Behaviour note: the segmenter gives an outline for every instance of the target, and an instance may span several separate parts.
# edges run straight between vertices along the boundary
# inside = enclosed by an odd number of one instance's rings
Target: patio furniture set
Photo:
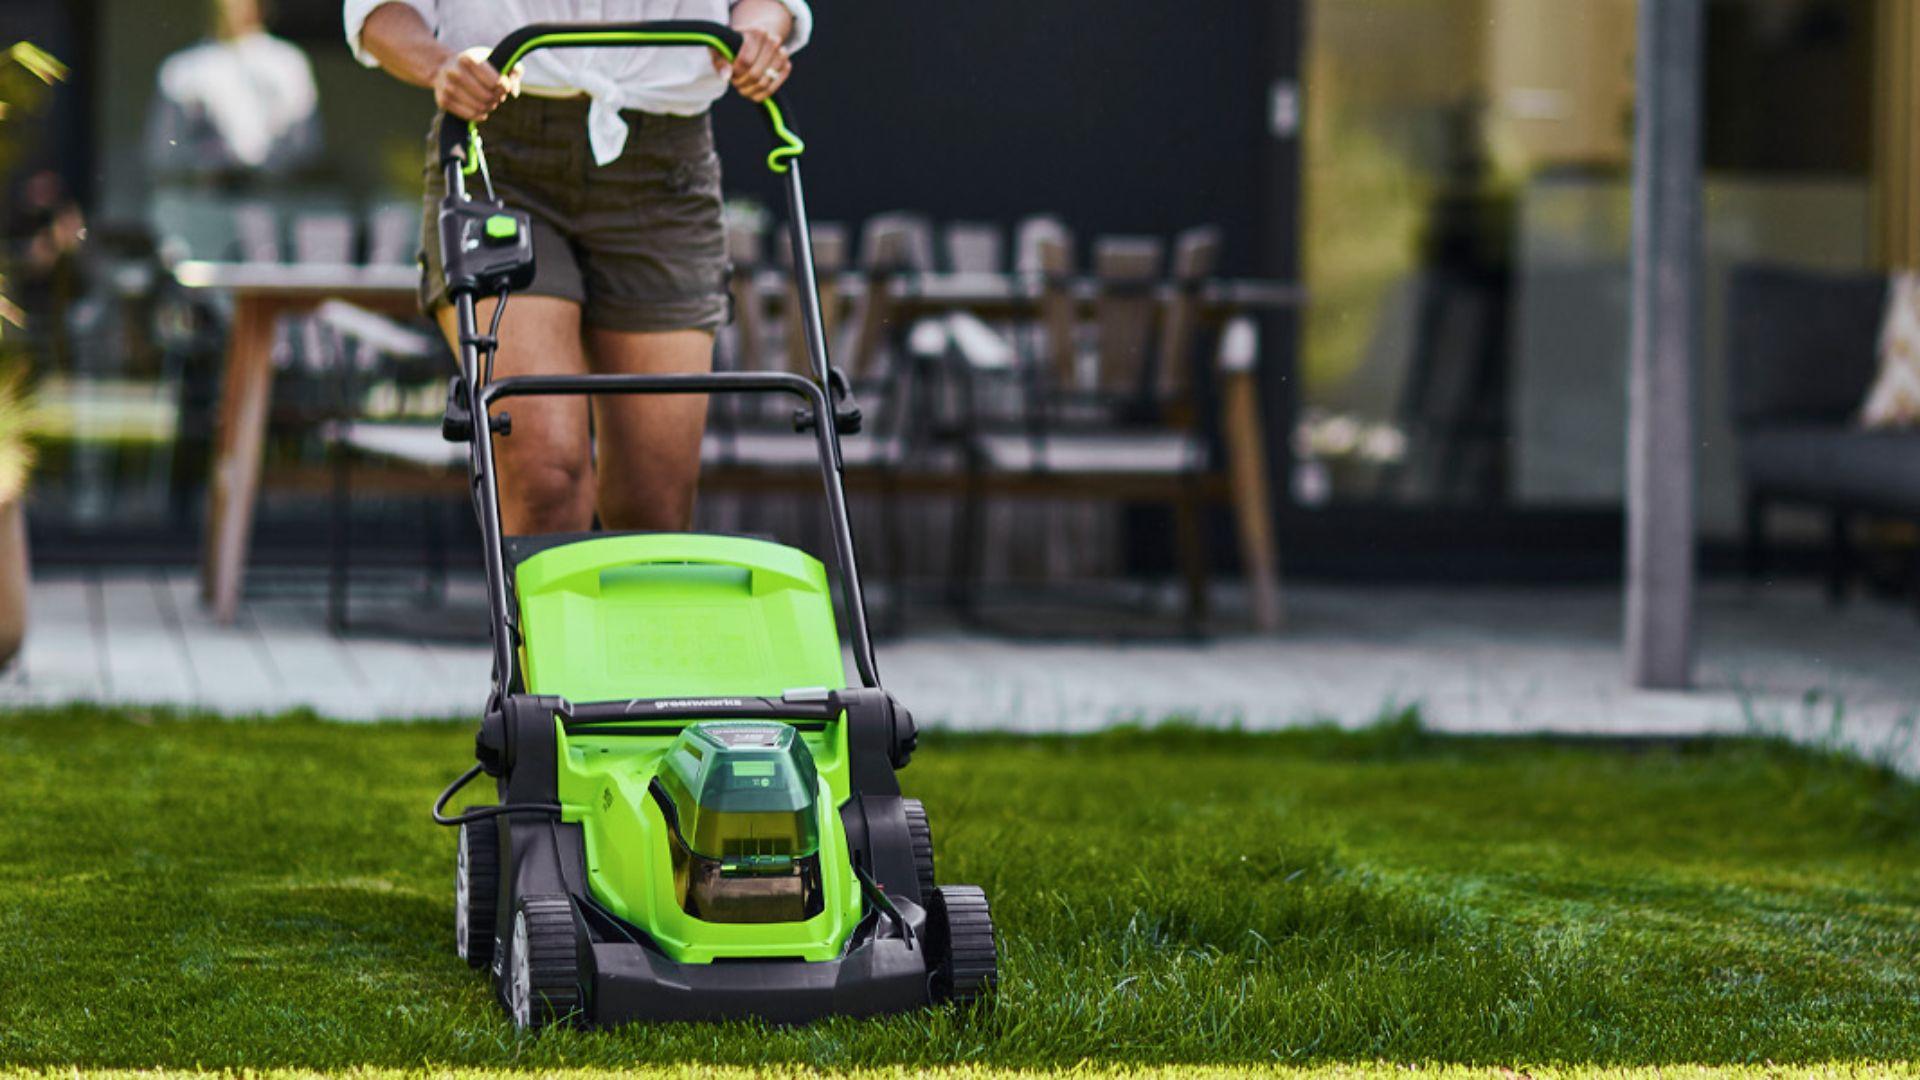
[[[868,557],[895,584],[928,527],[904,508],[931,500],[946,503],[947,594],[965,611],[977,609],[988,518],[999,507],[1067,500],[1170,507],[1184,628],[1198,633],[1209,625],[1210,507],[1229,508],[1258,628],[1279,624],[1278,574],[1255,363],[1259,344],[1253,313],[1293,306],[1298,295],[1290,284],[1218,277],[1221,233],[1208,227],[1186,230],[1168,245],[1158,237],[1100,237],[1093,241],[1089,271],[1076,263],[1074,237],[1056,218],[1033,217],[1016,228],[1011,261],[1000,228],[967,222],[938,229],[919,214],[882,214],[865,222],[856,256],[846,227],[816,222],[813,234],[829,342],[862,412],[863,434],[846,441],[845,480],[878,524],[881,546]],[[232,619],[241,598],[254,508],[263,484],[268,430],[287,409],[276,405],[274,342],[289,316],[303,317],[301,337],[321,359],[300,377],[331,383],[320,432],[330,449],[325,465],[272,466],[273,483],[331,493],[330,621],[341,630],[349,621],[354,493],[441,494],[459,490],[462,451],[440,440],[437,419],[405,406],[451,374],[444,346],[413,314],[415,270],[388,252],[383,260],[189,262],[177,268],[183,284],[230,293],[235,307],[220,400],[202,571],[203,596],[221,619]],[[717,399],[711,415],[702,485],[712,504],[776,493],[813,493],[819,483],[808,440],[795,435],[792,416]],[[805,369],[793,289],[778,268],[790,255],[750,219],[732,225],[734,323],[722,333],[716,365],[735,370]],[[421,531],[429,560],[438,560],[431,514]],[[1060,542],[1040,529],[1041,545]]]

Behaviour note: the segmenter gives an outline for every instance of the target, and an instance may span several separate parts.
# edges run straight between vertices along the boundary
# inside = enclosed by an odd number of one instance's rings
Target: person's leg
[[[700,451],[707,411],[706,395],[607,395],[594,400],[598,458],[597,483],[599,515],[605,529],[683,532],[691,528],[700,466]],[[592,367],[598,373],[667,374],[701,373],[711,370],[714,335],[701,330],[638,333],[589,328],[587,338]]]
[[[494,440],[502,529],[506,535],[583,531],[591,527],[593,512],[591,441],[587,405],[580,397],[523,397],[500,403],[493,411],[511,413],[511,434]],[[575,301],[544,295],[522,295],[512,298],[503,317],[494,377],[535,374],[578,374],[587,370],[581,335],[581,308]],[[453,309],[443,305],[436,314],[449,343],[456,343]],[[487,328],[496,300],[478,303],[478,326]]]

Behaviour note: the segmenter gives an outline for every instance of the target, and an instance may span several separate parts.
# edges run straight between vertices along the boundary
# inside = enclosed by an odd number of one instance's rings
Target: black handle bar
[[[504,37],[490,53],[489,63],[504,76],[530,53],[545,48],[670,47],[708,47],[733,60],[742,46],[742,35],[724,24],[697,20],[662,20],[624,23],[542,23],[526,25]],[[469,174],[478,168],[478,125],[443,113],[440,122],[440,159],[442,167],[458,161]],[[763,102],[766,119],[775,146],[767,160],[769,169],[777,173],[786,172],[788,160],[803,153],[804,144],[787,124],[784,105],[775,95]]]

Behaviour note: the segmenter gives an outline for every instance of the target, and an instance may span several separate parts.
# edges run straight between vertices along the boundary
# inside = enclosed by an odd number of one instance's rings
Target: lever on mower
[[[863,414],[854,398],[850,382],[843,369],[837,366],[829,366],[828,389],[834,404],[837,430],[843,434],[859,434],[863,427]],[[803,407],[795,411],[793,419],[794,431],[799,432],[811,431],[815,422],[812,409]]]

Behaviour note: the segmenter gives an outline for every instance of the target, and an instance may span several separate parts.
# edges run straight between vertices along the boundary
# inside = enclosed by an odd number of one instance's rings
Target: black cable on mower
[[[494,360],[498,349],[499,333],[505,308],[511,293],[510,289],[502,288],[499,293],[497,303],[491,317],[487,338],[489,344],[486,349],[484,383],[493,381]]]
[[[563,813],[563,807],[557,804],[528,803],[524,804],[504,804],[473,809],[452,817],[445,816],[443,811],[453,796],[482,772],[482,765],[476,764],[451,783],[441,794],[432,807],[432,817],[436,824],[444,826],[456,826],[493,817],[517,813],[536,813],[559,815]]]

